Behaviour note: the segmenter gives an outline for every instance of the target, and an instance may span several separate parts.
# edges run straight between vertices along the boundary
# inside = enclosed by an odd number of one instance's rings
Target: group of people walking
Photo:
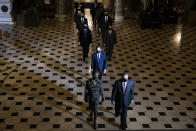
[[[106,55],[103,53],[100,45],[97,46],[96,49],[97,52],[92,54],[91,67],[92,75],[93,77],[87,80],[85,90],[85,98],[84,96],[85,101],[89,103],[90,110],[90,117],[93,118],[93,126],[96,130],[97,126],[97,113],[99,102],[104,101],[104,97],[102,77],[107,71],[107,60],[111,60],[112,56],[112,51],[114,46],[117,42],[117,38],[116,33],[112,28],[112,18],[108,15],[108,11],[103,8],[103,5],[95,0],[95,1],[91,6],[90,12],[91,14],[94,27],[98,32],[101,36],[104,47],[105,47]],[[130,104],[134,102],[134,85],[132,81],[128,79],[128,72],[124,72],[121,79],[116,81],[113,86],[113,89],[111,97],[111,102],[115,107],[115,116],[121,116],[121,122],[120,126],[122,130],[126,130],[127,126],[126,119],[127,115],[127,111]],[[89,47],[92,43],[92,36],[91,31],[88,27],[88,20],[85,16],[84,4],[80,3],[76,7],[75,13],[74,15],[74,19],[78,33],[78,43],[82,46],[83,54],[83,60],[85,63],[85,60],[88,56],[89,51]]]
[[[95,1],[91,6],[90,11],[92,18],[93,26],[98,32],[98,34],[101,34],[103,45],[105,47],[106,55],[109,61],[112,57],[112,53],[114,45],[117,43],[117,39],[116,32],[112,27],[112,18],[108,15],[108,11],[105,9],[104,9],[102,4]],[[80,3],[76,6],[75,14],[74,15],[74,19],[76,26],[76,27],[78,34],[78,44],[82,46],[83,54],[83,59],[84,63],[85,61],[88,56],[89,51],[89,47],[92,43],[92,35],[91,31],[88,26],[88,20],[89,19],[85,18],[85,13],[84,4]]]

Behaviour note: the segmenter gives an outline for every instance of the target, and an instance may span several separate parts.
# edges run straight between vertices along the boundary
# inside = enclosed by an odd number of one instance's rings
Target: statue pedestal
[[[1,0],[0,3],[0,24],[13,24],[12,17],[11,16],[12,2],[11,4],[10,0]]]

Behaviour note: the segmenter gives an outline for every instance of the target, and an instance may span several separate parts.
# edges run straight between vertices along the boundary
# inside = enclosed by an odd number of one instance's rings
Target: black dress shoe
[[[97,123],[95,121],[93,124],[94,129],[97,129]]]
[[[122,131],[126,131],[126,128],[122,128]]]
[[[118,117],[120,114],[120,112],[115,112],[115,117]]]
[[[85,59],[83,59],[83,62],[85,62]]]

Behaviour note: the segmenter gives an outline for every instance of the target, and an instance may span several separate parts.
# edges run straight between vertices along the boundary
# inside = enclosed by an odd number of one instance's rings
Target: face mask
[[[123,77],[123,82],[127,82],[129,80],[124,78]]]
[[[128,81],[128,76],[126,74],[123,78],[123,81],[126,82]]]
[[[98,47],[97,52],[100,53],[101,51],[100,47],[99,49]]]

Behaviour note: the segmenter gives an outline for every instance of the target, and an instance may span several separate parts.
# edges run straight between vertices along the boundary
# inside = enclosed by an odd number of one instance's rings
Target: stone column
[[[116,22],[122,21],[124,18],[124,12],[125,14],[124,5],[124,0],[113,0],[113,12],[114,18]]]
[[[12,17],[11,16],[12,4],[11,0],[1,0],[0,3],[0,24],[13,24]]]
[[[56,17],[62,19],[60,18],[65,18],[65,3],[66,5],[65,0],[56,0],[56,8],[55,6],[56,10]]]
[[[196,21],[195,18],[196,11],[191,9],[195,9],[194,8],[193,6],[196,4],[194,4],[195,0],[185,0],[184,7],[184,12],[181,19],[182,23],[186,25],[186,24],[193,25],[195,25],[191,22],[194,21]],[[195,8],[196,9],[196,6]]]
[[[73,0],[55,0],[56,2],[56,17],[62,19],[60,18],[65,18],[66,15],[70,15],[71,12],[72,14],[73,4]]]

